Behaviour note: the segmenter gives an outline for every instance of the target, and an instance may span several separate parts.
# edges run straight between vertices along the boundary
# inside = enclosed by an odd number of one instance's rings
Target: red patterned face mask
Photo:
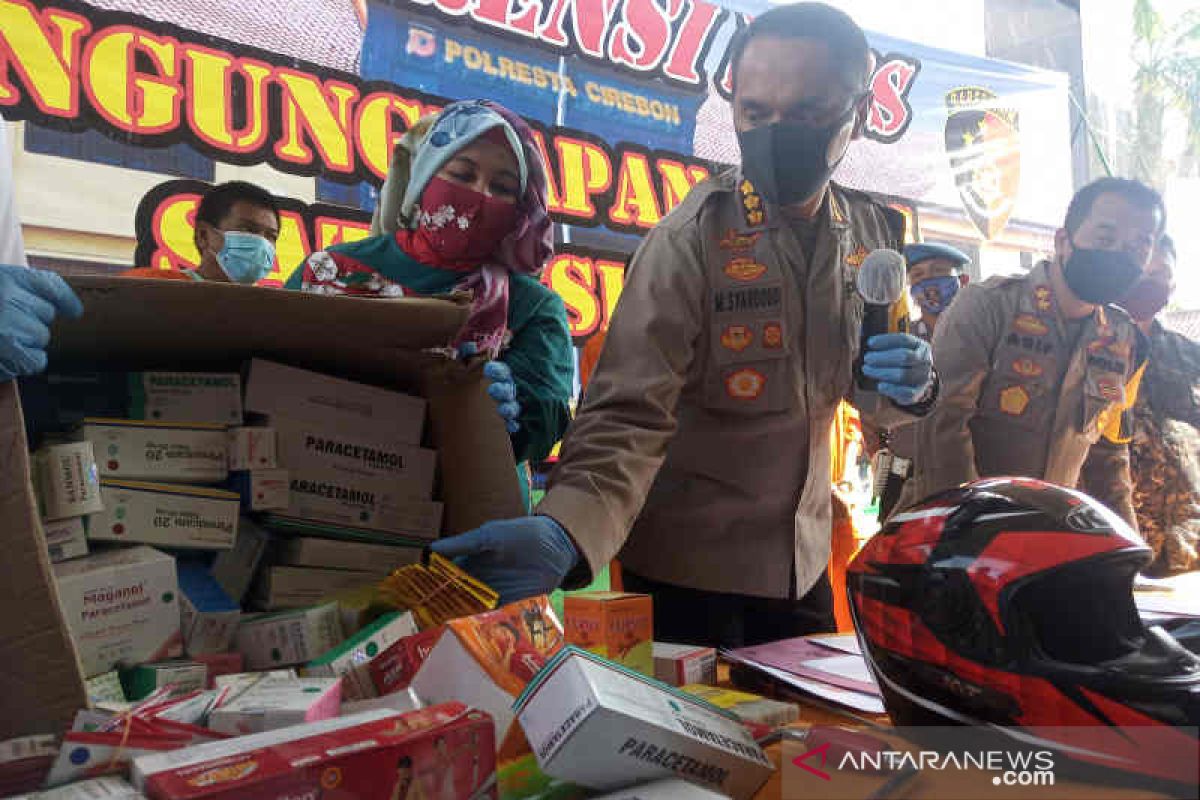
[[[415,210],[417,227],[399,239],[409,255],[430,266],[459,270],[477,269],[494,253],[502,240],[513,231],[517,218],[516,204],[501,201],[435,175],[426,186]]]

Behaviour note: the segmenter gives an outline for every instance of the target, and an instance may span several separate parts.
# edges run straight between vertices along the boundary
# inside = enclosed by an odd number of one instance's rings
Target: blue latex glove
[[[58,313],[76,319],[84,313],[81,301],[58,274],[47,271],[0,264],[0,381],[38,373],[45,369],[47,362],[46,348],[50,340],[50,326]]]
[[[484,368],[484,374],[489,380],[488,394],[497,404],[498,413],[504,421],[508,434],[516,433],[520,428],[519,418],[522,408],[517,400],[516,387],[510,368],[501,361],[489,361]],[[466,360],[478,354],[478,345],[472,341],[458,345],[457,352],[459,359]]]
[[[933,380],[933,362],[931,349],[928,343],[918,337],[903,333],[890,333],[871,337],[867,342],[869,350],[864,357],[863,374],[878,381],[878,392],[901,405],[913,405],[922,400],[931,388]]]
[[[530,516],[514,519],[490,522],[472,531],[433,542],[430,547],[433,551],[453,560],[473,576],[489,585],[499,593],[501,605],[529,597],[549,593],[557,588],[580,558],[575,545],[562,527],[552,518],[545,516]]]

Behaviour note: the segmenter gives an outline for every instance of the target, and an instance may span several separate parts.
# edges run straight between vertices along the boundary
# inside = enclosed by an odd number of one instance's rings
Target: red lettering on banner
[[[919,61],[894,54],[890,54],[884,58],[872,77],[871,85],[873,94],[869,117],[864,132],[869,138],[886,143],[897,141],[908,128],[912,118],[912,110],[908,100],[908,95],[920,67]]]
[[[711,45],[712,33],[727,14],[723,9],[702,0],[694,0],[687,4],[684,18],[668,55],[663,71],[667,77],[687,84],[698,85],[702,83],[703,75],[701,68],[701,61]]]
[[[564,27],[564,22],[568,8],[570,9],[575,43],[582,53],[598,58],[604,56],[604,46],[619,0],[552,0],[553,4],[545,21],[539,30],[539,35],[544,41],[566,48],[571,42]]]
[[[625,0],[621,10],[621,20],[615,27],[609,43],[608,58],[615,63],[626,65],[638,71],[648,71],[656,68],[667,51],[671,38],[671,24],[679,16],[683,0],[666,0],[668,7],[664,9],[656,0]]]

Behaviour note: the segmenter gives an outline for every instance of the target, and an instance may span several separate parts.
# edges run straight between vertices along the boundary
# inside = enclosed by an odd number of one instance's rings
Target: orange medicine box
[[[651,595],[616,592],[590,592],[566,596],[564,604],[566,642],[650,676],[654,677],[653,636],[653,604]]]

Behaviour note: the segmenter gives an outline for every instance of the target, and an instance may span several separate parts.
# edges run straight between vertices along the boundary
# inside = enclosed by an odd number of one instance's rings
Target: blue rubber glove
[[[521,413],[521,407],[517,399],[516,385],[509,367],[501,361],[489,361],[484,368],[484,374],[491,382],[487,390],[489,395],[497,404],[498,413],[504,421],[508,433],[512,434],[517,432],[520,428],[519,418]]]
[[[510,435],[520,430],[519,418],[522,409],[517,399],[516,386],[510,368],[501,361],[489,361],[484,368],[484,374],[489,380],[488,394],[497,404],[498,413],[504,421],[506,429]],[[478,354],[478,345],[473,342],[466,342],[457,346],[458,359],[467,360]]]
[[[933,380],[933,362],[931,349],[928,343],[918,337],[903,333],[890,333],[871,337],[867,342],[869,350],[864,357],[863,374],[878,381],[878,392],[888,397],[900,405],[914,405],[923,399],[931,389]]]
[[[546,516],[530,516],[515,519],[489,522],[472,531],[432,542],[431,549],[443,556],[454,560],[456,564],[497,591],[503,604],[551,592],[557,588],[579,559],[579,554],[567,533],[554,519]]]
[[[0,264],[0,381],[38,373],[45,369],[47,362],[46,348],[50,340],[50,326],[58,313],[76,319],[84,313],[81,301],[58,274],[48,271]]]

